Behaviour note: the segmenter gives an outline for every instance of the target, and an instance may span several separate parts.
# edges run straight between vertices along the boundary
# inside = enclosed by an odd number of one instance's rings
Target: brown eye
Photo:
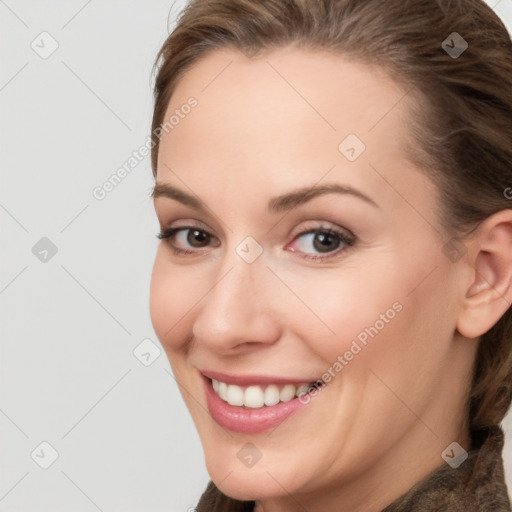
[[[307,231],[297,236],[295,241],[296,249],[304,253],[330,253],[339,249],[342,244],[351,245],[352,241],[347,238],[343,233],[330,229],[315,229],[317,230]]]
[[[189,254],[196,249],[202,249],[211,246],[215,247],[220,245],[220,242],[212,235],[206,231],[195,227],[180,227],[178,228],[169,228],[158,234],[157,237],[162,240],[166,240],[170,247],[177,253],[185,253]]]
[[[347,252],[352,249],[356,241],[355,235],[336,228],[318,226],[318,227],[304,230],[296,235],[291,244],[287,246],[289,251],[295,252],[301,254],[303,259],[310,261],[322,261],[339,256]]]
[[[188,233],[186,238],[187,242],[190,246],[198,248],[203,247],[209,245],[211,238],[209,234],[204,231],[199,230],[195,229],[187,229]]]
[[[331,233],[319,232],[314,235],[313,242],[313,246],[315,250],[321,253],[325,253],[330,252],[336,250],[340,246],[341,242],[339,235],[333,234]]]

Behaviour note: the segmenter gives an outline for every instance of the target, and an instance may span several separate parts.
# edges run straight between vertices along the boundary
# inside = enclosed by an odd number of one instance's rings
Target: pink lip
[[[244,406],[231,406],[217,395],[213,389],[210,378],[203,377],[207,404],[211,417],[222,427],[231,431],[247,434],[259,433],[276,428],[280,424],[294,412],[306,405],[300,401],[297,397],[287,402],[280,402],[273,406],[264,406],[258,409],[248,408]],[[242,379],[245,384],[249,382],[256,383],[256,379]],[[222,382],[229,382],[234,384],[236,382],[226,381],[222,376]],[[258,380],[257,383],[262,383],[262,380]],[[276,383],[275,379],[271,382]]]
[[[260,385],[281,384],[295,384],[295,385],[314,382],[314,381],[319,379],[292,379],[280,377],[257,375],[235,375],[209,370],[199,370],[205,377],[229,384],[234,384],[240,386],[248,386],[262,384]]]

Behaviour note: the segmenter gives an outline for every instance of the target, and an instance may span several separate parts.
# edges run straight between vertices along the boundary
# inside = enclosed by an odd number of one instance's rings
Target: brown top
[[[468,453],[467,459],[457,468],[452,468],[449,464],[445,463],[424,478],[381,512],[511,512],[511,506],[505,481],[502,454],[504,443],[504,433],[500,426],[494,425],[487,428],[471,432],[472,440],[472,448]],[[222,494],[211,480],[196,507],[196,512],[254,512],[254,501],[237,501]]]

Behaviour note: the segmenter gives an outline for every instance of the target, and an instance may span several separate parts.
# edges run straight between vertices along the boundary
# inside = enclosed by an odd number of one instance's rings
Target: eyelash
[[[330,235],[336,237],[343,246],[323,255],[316,255],[303,253],[301,257],[308,261],[320,261],[320,262],[335,258],[345,253],[353,248],[357,238],[353,235],[348,235],[343,231],[330,227],[324,227],[320,226],[313,228],[303,230],[295,235],[290,243],[294,242],[305,235],[312,234],[321,234]]]
[[[160,240],[166,240],[169,246],[175,255],[196,255],[200,250],[181,249],[173,245],[170,240],[174,235],[181,231],[196,230],[201,232],[206,233],[211,236],[206,230],[199,229],[195,227],[191,226],[183,226],[181,227],[173,228],[169,228],[164,230],[157,234],[157,238]]]
[[[342,253],[345,253],[353,248],[357,239],[354,235],[348,235],[341,231],[330,227],[325,228],[320,226],[313,229],[307,229],[296,234],[290,243],[291,243],[304,236],[310,234],[325,234],[335,236],[344,246],[322,256],[307,254],[303,254],[302,258],[308,261],[324,261],[338,256]],[[196,230],[206,234],[211,237],[214,237],[205,230],[199,229],[193,226],[184,226],[175,228],[168,228],[157,234],[158,240],[167,240],[169,246],[175,255],[180,255],[185,256],[190,255],[195,256],[200,250],[181,249],[172,244],[170,240],[174,235],[181,231]]]

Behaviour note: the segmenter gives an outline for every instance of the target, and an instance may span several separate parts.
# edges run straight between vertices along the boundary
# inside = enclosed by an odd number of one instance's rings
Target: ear
[[[476,234],[469,244],[468,256],[469,263],[473,268],[471,275],[471,285],[467,287],[457,322],[457,330],[464,336],[468,338],[477,338],[494,326],[503,315],[512,306],[512,210],[508,209],[499,212],[487,218],[480,226]]]

